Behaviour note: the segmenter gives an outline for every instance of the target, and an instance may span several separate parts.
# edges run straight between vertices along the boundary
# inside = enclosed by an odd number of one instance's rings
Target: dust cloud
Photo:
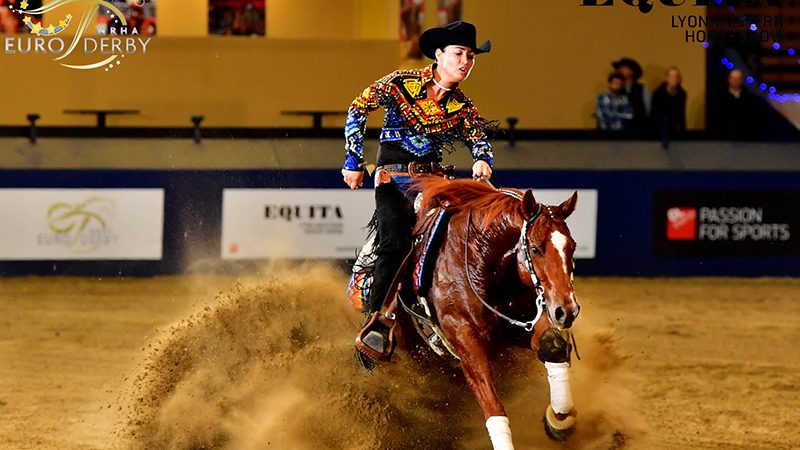
[[[321,264],[306,264],[268,269],[264,278],[244,280],[206,305],[198,305],[193,313],[154,338],[120,400],[126,415],[118,433],[129,448],[216,449],[408,449],[489,448],[483,416],[458,370],[433,358],[418,359],[399,351],[391,364],[378,367],[372,375],[363,370],[354,359],[352,340],[363,318],[349,307],[344,297],[345,275],[337,268]],[[618,348],[613,331],[596,327],[584,315],[575,327],[582,359],[573,363],[573,393],[578,413],[578,429],[565,446],[553,443],[544,435],[541,418],[549,399],[544,368],[530,351],[510,350],[497,355],[495,364],[498,388],[507,408],[517,448],[621,448],[647,433],[647,426],[635,411],[635,398],[626,387],[625,354]]]

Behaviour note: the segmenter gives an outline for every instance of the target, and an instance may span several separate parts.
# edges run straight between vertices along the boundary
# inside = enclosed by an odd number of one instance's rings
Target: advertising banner
[[[659,256],[800,256],[800,237],[797,232],[800,225],[800,210],[796,207],[800,201],[800,191],[664,191],[654,193],[654,223],[653,232],[654,254]]]
[[[535,189],[533,193],[538,202],[552,205],[558,205],[570,197],[576,190],[578,194],[578,201],[576,209],[566,221],[571,234],[576,243],[575,259],[590,259],[595,258],[596,248],[598,191],[593,189]]]
[[[0,260],[160,260],[162,256],[162,246],[164,214],[164,191],[160,189],[0,189]]]
[[[347,189],[225,189],[223,193],[222,224],[222,257],[228,259],[256,259],[276,257],[295,258],[353,258],[365,242],[367,233],[366,228],[374,211],[374,192],[369,189],[354,191]]]
[[[374,209],[374,194],[373,190],[319,189],[225,189],[223,193],[222,236],[221,257],[228,259],[256,259],[276,257],[295,258],[327,258],[352,259],[366,240],[366,228]],[[576,258],[593,258],[595,254],[597,211],[597,190],[579,190],[578,208],[567,221],[572,234],[577,243]],[[538,201],[558,205],[569,197],[575,191],[546,189],[534,191]]]

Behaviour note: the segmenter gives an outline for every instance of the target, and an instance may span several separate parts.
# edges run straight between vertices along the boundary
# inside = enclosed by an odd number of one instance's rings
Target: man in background
[[[608,80],[608,90],[598,96],[596,108],[597,128],[601,130],[626,131],[630,129],[631,122],[634,117],[634,111],[628,96],[623,92],[625,79],[620,73],[614,72],[609,75]]]
[[[758,136],[761,127],[757,111],[760,106],[757,98],[744,89],[744,75],[740,70],[734,69],[729,72],[727,80],[727,89],[722,93],[709,118],[709,128],[717,137],[725,139],[752,139]]]
[[[646,86],[639,82],[643,74],[642,68],[637,61],[627,57],[624,57],[619,60],[612,63],[613,68],[624,77],[624,92],[627,96],[633,111],[633,117],[630,122],[628,130],[634,134],[643,135],[647,132],[649,124],[649,118],[651,102],[651,94],[649,90]]]

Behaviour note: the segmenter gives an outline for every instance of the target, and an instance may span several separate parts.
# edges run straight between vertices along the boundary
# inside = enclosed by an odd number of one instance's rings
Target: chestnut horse
[[[576,208],[577,192],[556,207],[537,203],[531,190],[496,189],[489,184],[468,180],[447,180],[435,177],[424,177],[416,182],[422,194],[418,221],[432,208],[447,202],[450,216],[447,230],[437,254],[430,287],[425,296],[431,315],[447,343],[459,359],[467,383],[483,410],[490,439],[495,449],[513,449],[508,418],[494,386],[490,361],[490,347],[519,346],[532,349],[546,365],[552,402],[545,412],[545,429],[551,438],[565,440],[575,425],[568,373],[571,347],[566,337],[580,309],[572,284],[574,243],[565,220]],[[401,338],[415,334],[410,317],[401,308],[398,315]]]

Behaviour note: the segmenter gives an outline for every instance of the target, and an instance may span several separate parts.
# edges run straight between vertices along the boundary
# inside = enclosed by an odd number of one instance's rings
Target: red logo
[[[697,212],[695,208],[687,207],[674,207],[667,210],[667,240],[696,240],[697,236]]]

